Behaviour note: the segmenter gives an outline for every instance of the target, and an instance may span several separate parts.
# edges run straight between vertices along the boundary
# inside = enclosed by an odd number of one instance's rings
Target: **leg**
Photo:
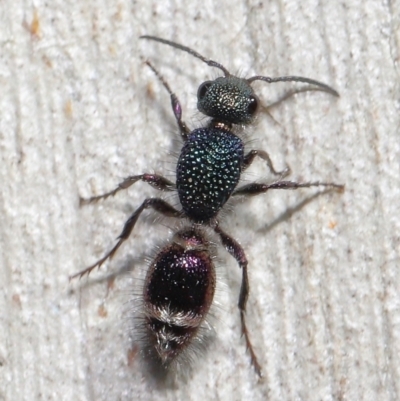
[[[339,192],[344,192],[344,185],[334,183],[312,182],[304,183],[300,183],[289,181],[280,181],[270,184],[266,184],[252,183],[241,187],[234,191],[233,196],[241,195],[250,196],[254,196],[265,192],[271,189],[290,189],[292,190],[300,188],[318,187],[318,186],[330,188],[335,189]]]
[[[144,175],[130,176],[128,177],[122,182],[113,190],[102,195],[96,196],[89,198],[80,198],[80,206],[84,205],[98,201],[113,196],[120,191],[128,188],[135,183],[140,180],[141,180],[149,184],[153,187],[159,190],[166,191],[171,191],[175,189],[175,186],[172,182],[161,176],[153,174],[142,174]]]
[[[250,340],[249,335],[245,321],[245,314],[246,306],[249,294],[249,284],[247,270],[248,262],[243,249],[238,242],[228,235],[217,225],[214,230],[220,237],[222,243],[226,249],[236,260],[242,270],[242,280],[238,305],[240,311],[242,335],[244,335],[247,348],[250,354],[252,364],[258,376],[262,377],[261,367],[258,362],[257,358]]]
[[[144,210],[148,208],[152,208],[156,211],[166,216],[180,218],[184,216],[183,212],[177,210],[171,206],[163,200],[158,198],[147,198],[142,204],[130,217],[126,222],[122,231],[118,238],[118,242],[116,244],[104,257],[99,260],[94,264],[83,270],[77,273],[70,276],[70,280],[77,277],[81,278],[85,275],[89,275],[92,270],[97,267],[100,267],[107,259],[112,258],[122,244],[126,240],[128,239],[140,215]]]
[[[244,159],[243,170],[247,169],[252,163],[257,155],[259,157],[266,161],[268,166],[273,175],[279,176],[279,180],[284,178],[290,174],[290,167],[286,167],[283,171],[276,171],[271,160],[269,155],[266,151],[260,150],[251,150],[245,157]]]
[[[182,137],[185,142],[190,131],[186,124],[182,119],[182,108],[180,104],[179,100],[175,94],[173,93],[168,84],[161,75],[149,61],[144,61],[154,73],[161,82],[166,89],[170,95],[172,109],[180,131]]]

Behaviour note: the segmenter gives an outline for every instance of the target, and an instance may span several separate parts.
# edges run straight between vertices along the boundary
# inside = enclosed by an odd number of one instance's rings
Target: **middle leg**
[[[130,176],[125,179],[113,190],[101,195],[88,198],[80,198],[80,206],[96,202],[102,199],[105,199],[111,196],[114,196],[118,191],[124,190],[128,188],[135,183],[140,180],[147,183],[153,187],[159,190],[164,191],[172,191],[175,189],[175,185],[167,179],[159,175],[153,174],[141,174],[143,175]]]
[[[320,182],[318,181],[314,182],[300,183],[289,181],[278,181],[271,184],[255,183],[248,184],[241,187],[234,191],[232,195],[235,196],[241,195],[248,196],[254,196],[266,192],[270,189],[280,189],[293,190],[301,188],[318,187],[320,186],[328,188],[335,189],[340,192],[344,191],[345,186],[341,184]]]

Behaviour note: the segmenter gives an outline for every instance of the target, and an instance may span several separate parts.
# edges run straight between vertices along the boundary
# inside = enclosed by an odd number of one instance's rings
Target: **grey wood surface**
[[[0,401],[65,400],[316,400],[396,400],[400,399],[400,343],[399,202],[400,198],[399,81],[400,3],[371,1],[194,1],[77,1],[27,2],[6,0],[0,3],[0,85],[0,133],[1,177],[0,210]],[[151,212],[139,222],[131,238],[113,260],[84,280],[69,283],[68,276],[98,259],[113,243],[130,213],[156,191],[142,183],[99,204],[80,208],[78,198],[107,192],[128,175],[149,172],[173,174],[177,132],[165,90],[140,58],[148,58],[160,70],[182,102],[185,120],[194,128],[204,122],[194,103],[199,83],[219,73],[186,54],[158,44],[137,40],[144,33],[178,41],[224,64],[230,71],[242,75],[301,75],[329,83],[341,93],[339,100],[321,92],[300,93],[270,109],[271,117],[261,112],[257,125],[246,130],[249,146],[268,150],[278,169],[290,164],[294,181],[320,180],[344,183],[347,191],[314,196],[319,190],[275,191],[243,202],[224,221],[224,226],[245,247],[249,261],[251,291],[246,319],[265,375],[260,382],[251,368],[239,327],[237,304],[241,272],[222,248],[218,256],[221,282],[215,316],[216,337],[207,354],[195,360],[189,378],[168,389],[157,385],[146,373],[130,342],[132,295],[140,286],[146,258],[169,237],[169,229],[176,226],[172,220],[155,221]],[[261,82],[254,85],[265,106],[302,85],[284,84],[268,85]],[[272,181],[261,161],[256,161],[244,180]]]

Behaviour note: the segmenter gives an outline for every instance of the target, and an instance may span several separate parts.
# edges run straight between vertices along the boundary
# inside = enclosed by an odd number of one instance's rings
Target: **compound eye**
[[[256,113],[258,109],[258,106],[259,102],[257,97],[255,96],[250,96],[249,101],[247,108],[247,111],[249,115],[254,116]]]
[[[205,96],[209,88],[212,86],[213,82],[211,81],[207,81],[203,83],[199,87],[197,95],[198,100],[202,100]]]

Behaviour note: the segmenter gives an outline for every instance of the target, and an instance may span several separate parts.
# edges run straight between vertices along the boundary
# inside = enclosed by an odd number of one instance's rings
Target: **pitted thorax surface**
[[[213,128],[201,128],[193,131],[184,145],[177,166],[177,187],[180,200],[184,211],[193,220],[199,222],[205,222],[216,216],[231,195],[239,180],[244,157],[244,145],[241,139],[230,131]]]

